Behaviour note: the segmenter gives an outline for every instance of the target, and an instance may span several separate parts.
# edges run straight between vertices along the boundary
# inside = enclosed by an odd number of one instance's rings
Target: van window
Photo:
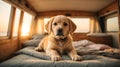
[[[72,18],[71,20],[75,23],[77,27],[75,31],[77,33],[88,33],[89,32],[90,22],[90,18]]]
[[[10,14],[11,10],[11,5],[8,4],[1,0],[0,1],[0,36],[7,36],[8,29],[9,21]]]
[[[20,10],[16,8],[15,16],[14,25],[13,36],[17,36],[18,32],[18,26],[20,19]]]
[[[32,19],[32,15],[28,14],[29,13],[24,12],[23,22],[22,27],[22,34],[20,35],[24,36],[29,35],[31,24]]]
[[[75,31],[77,33],[88,33],[89,32],[90,22],[90,18],[71,18],[72,21],[76,24],[77,28]],[[50,19],[51,18],[44,18],[44,24],[46,24]],[[45,30],[44,28],[45,32],[47,31]]]
[[[112,18],[108,18],[107,21],[107,31],[110,32],[114,32],[119,31],[118,22],[118,17],[110,17]]]

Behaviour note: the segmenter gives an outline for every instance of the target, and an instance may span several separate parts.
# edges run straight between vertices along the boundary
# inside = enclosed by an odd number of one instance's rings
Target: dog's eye
[[[64,22],[64,26],[67,26],[69,24],[65,23]]]
[[[58,24],[56,23],[52,24],[56,26]]]

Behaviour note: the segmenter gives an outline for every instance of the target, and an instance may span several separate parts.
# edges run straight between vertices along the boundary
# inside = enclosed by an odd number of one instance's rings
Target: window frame
[[[18,8],[11,5],[10,6],[10,14],[8,20],[8,28],[6,32],[6,35],[4,36],[0,36],[0,40],[5,39],[11,39],[15,37],[18,37],[18,39],[21,35],[22,37],[22,26],[24,25],[21,25],[25,22],[23,22],[24,14],[25,12],[29,14],[28,12],[24,11],[22,11]],[[16,10],[19,9],[20,11],[20,16],[18,22],[18,28],[17,33],[18,31],[17,36],[14,36],[14,27],[16,15]],[[31,25],[33,21],[33,16],[34,15],[30,14],[32,16],[30,24],[30,28],[31,30]],[[29,36],[31,31],[30,29],[28,35],[25,35],[25,36]],[[24,36],[24,35],[23,35],[23,36]]]

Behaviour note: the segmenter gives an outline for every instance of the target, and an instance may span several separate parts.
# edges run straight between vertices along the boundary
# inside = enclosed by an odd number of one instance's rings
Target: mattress
[[[48,56],[43,52],[38,52],[33,49],[36,47],[32,46],[28,46],[30,47],[26,47],[16,52],[15,51],[15,56],[1,63],[0,62],[0,67],[120,67],[120,59],[113,58],[104,56],[103,55],[93,54],[94,53],[90,54],[86,54],[82,55],[83,60],[81,61],[72,61],[70,57],[67,55],[62,55],[63,60],[59,61],[51,61],[49,56]]]

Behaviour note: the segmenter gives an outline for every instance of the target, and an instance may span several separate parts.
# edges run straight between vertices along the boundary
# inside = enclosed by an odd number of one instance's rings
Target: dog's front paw
[[[62,59],[59,55],[52,55],[51,58],[52,61],[58,61]]]
[[[35,50],[41,52],[43,51],[42,48],[38,47],[36,47]]]
[[[71,58],[73,61],[81,61],[82,59],[82,57],[78,55],[72,55]]]

